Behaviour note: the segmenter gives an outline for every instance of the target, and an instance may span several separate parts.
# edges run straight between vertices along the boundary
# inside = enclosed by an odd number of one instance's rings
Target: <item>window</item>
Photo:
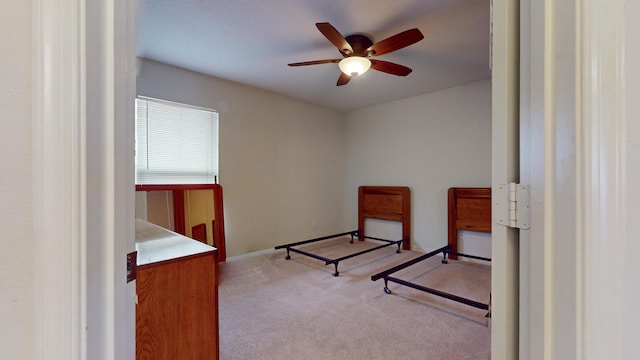
[[[136,184],[144,185],[151,184],[212,184],[218,173],[218,113],[212,110],[147,98],[137,97],[136,102]]]

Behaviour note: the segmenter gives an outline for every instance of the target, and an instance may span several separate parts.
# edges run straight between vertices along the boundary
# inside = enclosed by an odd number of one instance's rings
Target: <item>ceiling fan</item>
[[[365,72],[370,68],[387,73],[400,76],[406,76],[413,70],[405,66],[383,60],[373,59],[374,57],[392,52],[413,44],[423,39],[423,34],[416,28],[407,30],[392,36],[374,44],[366,35],[355,34],[344,37],[337,29],[327,22],[315,23],[318,29],[333,45],[337,47],[343,58],[308,61],[287,64],[290,66],[301,66],[331,63],[338,63],[341,71],[340,75],[337,82],[337,86],[345,85],[350,81],[351,77],[359,75]]]

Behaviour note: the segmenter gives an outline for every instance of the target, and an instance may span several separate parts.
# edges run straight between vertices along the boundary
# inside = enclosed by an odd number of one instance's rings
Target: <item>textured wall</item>
[[[357,226],[357,187],[361,185],[386,185],[409,186],[412,191],[412,245],[415,249],[430,250],[443,246],[447,243],[447,188],[452,187],[491,187],[491,82],[486,80],[368,108],[348,114],[345,137],[347,166],[346,204],[348,224]]]
[[[3,113],[0,118],[0,186],[2,193],[2,206],[0,206],[0,238],[3,248],[0,252],[0,332],[0,359],[29,359],[33,357],[33,286],[32,229],[31,161],[32,157],[31,114],[31,1],[0,0],[0,50],[0,82],[2,89],[0,96],[0,107]]]

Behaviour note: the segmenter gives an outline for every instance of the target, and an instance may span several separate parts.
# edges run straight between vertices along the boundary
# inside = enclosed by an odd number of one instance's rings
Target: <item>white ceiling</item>
[[[136,48],[138,56],[282,94],[310,102],[342,110],[352,110],[409,97],[490,78],[490,0],[205,0],[138,0]],[[359,33],[368,35],[374,43],[411,28],[417,28],[426,36],[420,42],[388,54],[382,55],[378,58],[411,67],[414,71],[405,78],[372,70],[354,79],[345,86],[335,86],[340,72],[336,63],[297,67],[288,67],[288,63],[322,59],[340,58],[339,52],[315,27],[316,22],[329,22],[344,35]]]

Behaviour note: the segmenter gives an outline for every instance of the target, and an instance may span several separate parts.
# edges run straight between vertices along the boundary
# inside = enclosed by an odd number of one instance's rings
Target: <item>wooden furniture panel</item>
[[[393,186],[359,186],[359,193],[358,216],[358,229],[361,235],[365,235],[364,219],[369,218],[402,222],[402,227],[403,249],[410,250],[411,218],[410,214],[411,206],[411,202],[410,189],[407,187]],[[361,236],[360,240],[364,240]]]
[[[448,243],[451,247],[451,252],[458,252],[458,230],[466,230],[491,233],[491,188],[450,188],[448,191]],[[458,259],[453,254],[449,258]]]
[[[219,348],[218,331],[217,266],[215,248],[206,245],[167,230],[155,225],[136,220],[136,245],[138,252],[138,263],[136,287],[138,298],[136,310],[136,358],[160,360],[167,359],[218,359]]]
[[[201,242],[207,244],[207,238],[206,225],[205,223],[201,223],[194,226],[192,228],[191,234],[193,239]]]

